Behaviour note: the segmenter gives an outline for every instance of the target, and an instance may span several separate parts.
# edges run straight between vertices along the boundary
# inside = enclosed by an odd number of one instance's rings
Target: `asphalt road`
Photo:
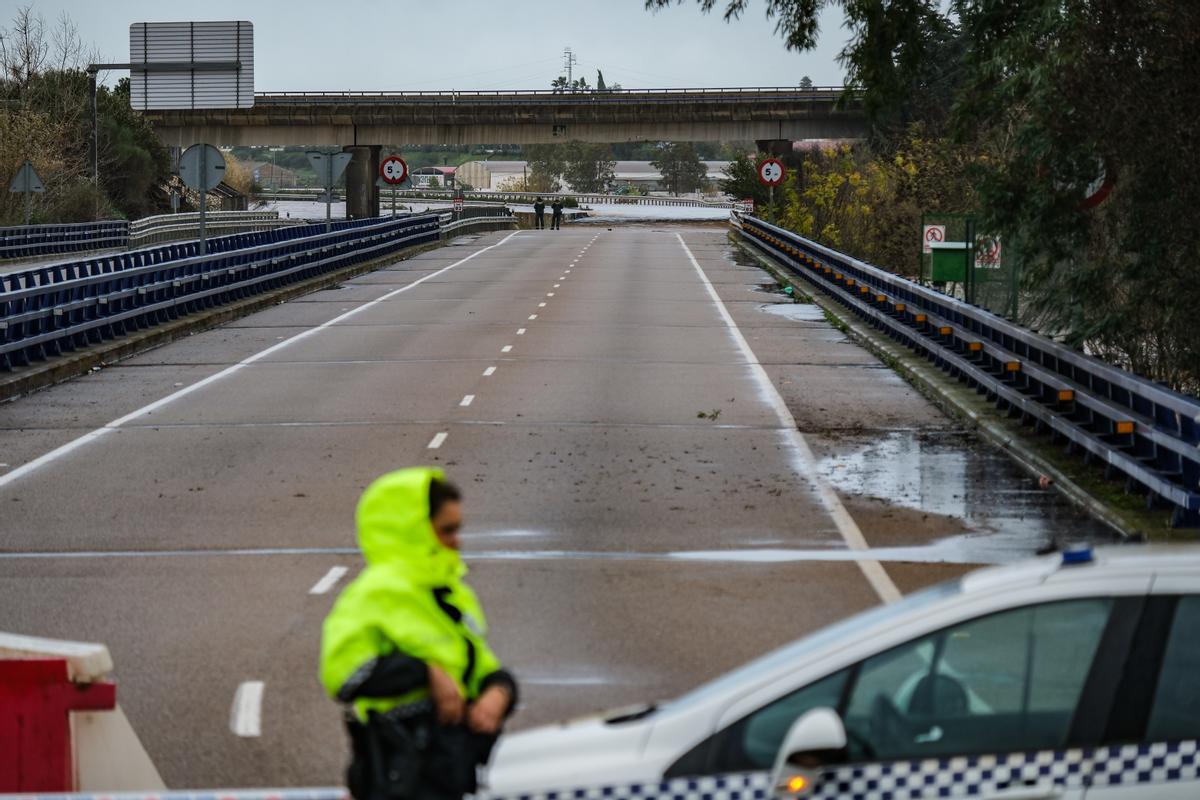
[[[679,692],[797,636],[901,592],[963,573],[970,561],[1006,560],[1087,523],[958,430],[894,375],[814,314],[768,314],[787,298],[763,292],[769,276],[740,260],[720,229],[579,227],[489,235],[430,252],[0,407],[0,631],[105,642],[114,655],[122,705],[170,788],[325,785],[339,782],[346,751],[337,711],[315,682],[320,623],[338,590],[362,566],[354,548],[353,505],[364,486],[390,468],[439,463],[465,488],[469,576],[488,609],[494,645],[525,686],[519,727]],[[233,696],[247,680],[264,683],[259,736],[238,736],[233,729]],[[885,548],[864,556],[854,545]]]

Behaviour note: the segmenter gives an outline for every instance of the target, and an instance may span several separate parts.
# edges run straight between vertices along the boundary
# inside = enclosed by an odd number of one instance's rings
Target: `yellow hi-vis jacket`
[[[397,652],[441,668],[455,679],[468,702],[478,697],[483,680],[500,669],[500,662],[486,643],[486,622],[477,597],[462,580],[467,571],[457,552],[440,544],[430,521],[429,494],[431,480],[444,478],[440,469],[414,468],[388,473],[371,484],[363,494],[356,512],[359,543],[367,565],[363,572],[341,592],[324,624],[321,648],[320,679],[329,696],[337,698],[348,684],[363,680],[376,660]],[[354,703],[359,719],[366,720],[369,711],[383,712],[428,698],[427,686],[396,697],[356,699]],[[434,590],[441,590],[443,601],[463,612],[457,622],[439,606]]]

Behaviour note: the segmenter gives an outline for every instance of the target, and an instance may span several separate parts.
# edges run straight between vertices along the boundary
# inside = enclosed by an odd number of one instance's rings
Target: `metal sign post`
[[[10,192],[23,192],[25,196],[25,225],[30,225],[32,208],[32,194],[45,192],[44,186],[31,163],[27,159],[19,169],[10,186]]]
[[[352,154],[344,152],[325,153],[318,151],[310,151],[305,154],[320,180],[325,191],[326,213],[326,232],[331,231],[331,209],[334,186],[352,159]]]
[[[784,165],[777,159],[767,159],[758,164],[758,175],[761,182],[769,187],[769,209],[773,222],[774,214],[774,188],[783,181],[785,174]]]
[[[220,184],[225,173],[226,165],[223,155],[215,147],[205,144],[196,144],[189,147],[179,158],[179,174],[186,185],[199,191],[199,255],[206,255],[206,193]]]

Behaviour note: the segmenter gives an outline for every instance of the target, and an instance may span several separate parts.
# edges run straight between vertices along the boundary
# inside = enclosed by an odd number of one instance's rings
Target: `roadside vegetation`
[[[97,96],[100,185],[92,182],[90,95],[86,64],[102,60],[86,48],[74,23],[65,14],[51,26],[29,6],[17,9],[8,27],[0,28],[0,175],[11,176],[29,159],[46,187],[45,193],[35,197],[32,222],[76,222],[115,217],[137,218],[169,209],[168,185],[170,178],[168,154],[145,122],[130,109],[128,80],[123,80],[114,88],[100,87]],[[7,185],[0,187],[0,225],[24,224],[24,195],[7,191]]]
[[[1200,327],[1193,318],[1200,301],[1195,259],[1200,250],[1200,227],[1194,223],[1200,203],[1200,82],[1193,77],[1200,54],[1200,4],[1188,0],[816,0],[764,0],[758,7],[774,17],[788,49],[809,50],[818,38],[817,15],[828,5],[843,9],[851,37],[840,58],[872,125],[869,139],[852,145],[798,154],[769,214],[794,230],[903,274],[915,271],[921,212],[971,214],[1020,258],[1025,322],[1140,374],[1193,394],[1200,393]],[[767,193],[751,183],[753,161],[744,158],[732,166],[725,190],[765,206]],[[755,5],[747,0],[696,0],[702,9],[721,8],[730,21]],[[648,9],[691,0],[646,0]]]

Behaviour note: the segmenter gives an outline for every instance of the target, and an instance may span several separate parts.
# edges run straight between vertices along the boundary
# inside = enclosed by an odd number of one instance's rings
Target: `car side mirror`
[[[829,708],[817,708],[806,713],[796,720],[789,730],[777,755],[772,775],[773,796],[787,800],[808,796],[813,789],[821,767],[831,752],[845,750],[847,739],[844,725],[837,712]]]

